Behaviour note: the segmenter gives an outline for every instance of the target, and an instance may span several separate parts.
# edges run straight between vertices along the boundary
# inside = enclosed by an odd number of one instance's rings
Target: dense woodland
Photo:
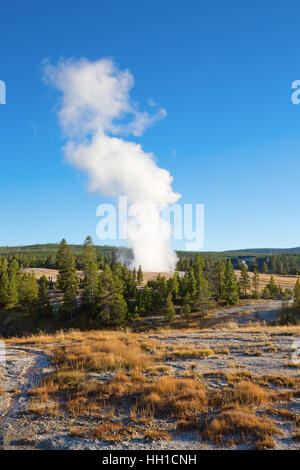
[[[121,264],[109,250],[105,253],[94,246],[91,237],[87,237],[81,249],[69,246],[64,238],[53,253],[38,254],[28,253],[2,255],[0,259],[0,308],[9,315],[15,311],[33,314],[40,318],[55,318],[61,326],[76,322],[80,317],[80,325],[86,328],[123,327],[142,317],[159,315],[164,316],[166,323],[172,323],[176,313],[181,315],[189,324],[193,311],[205,315],[209,310],[217,305],[237,305],[240,299],[249,297],[282,298],[284,303],[292,297],[292,292],[287,289],[283,291],[275,282],[272,275],[269,283],[261,293],[259,289],[259,266],[253,266],[254,276],[250,279],[246,263],[240,263],[241,276],[238,280],[234,271],[231,259],[198,254],[193,257],[180,258],[177,270],[170,279],[160,275],[144,284],[142,268],[130,270],[126,264]],[[43,276],[37,281],[34,275],[23,271],[23,267],[32,266],[34,260],[40,266],[55,267],[60,271],[56,283]],[[290,318],[300,310],[300,287],[298,282],[296,286],[293,306],[285,304],[285,314]],[[52,292],[60,292],[59,309],[53,308],[50,300]],[[268,269],[263,265],[263,272]],[[41,263],[44,258],[45,265]]]
[[[238,267],[240,255],[252,255],[254,259],[249,265],[249,270],[253,272],[256,268],[260,273],[285,274],[290,274],[295,275],[300,274],[300,247],[295,249],[279,250],[271,249],[264,251],[259,250],[255,251],[247,250],[234,252],[214,252],[202,253],[203,257],[225,260],[230,258],[234,267]],[[21,266],[26,267],[36,267],[54,269],[58,269],[57,254],[59,248],[59,244],[45,244],[20,247],[0,247],[0,259],[5,258],[9,260],[16,259]],[[105,264],[114,262],[118,260],[124,260],[128,263],[133,256],[132,251],[128,248],[123,247],[101,246],[95,246],[95,250],[97,261],[100,267],[103,268]],[[177,266],[177,271],[187,271],[194,261],[198,253],[192,252],[178,251],[177,253],[179,260]],[[82,269],[82,257],[83,247],[80,245],[69,245],[71,251],[75,259],[75,265],[78,270]]]

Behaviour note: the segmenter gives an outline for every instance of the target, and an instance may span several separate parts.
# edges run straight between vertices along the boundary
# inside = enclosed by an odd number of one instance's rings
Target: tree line
[[[230,257],[226,260],[198,254],[190,261],[184,272],[176,271],[169,279],[159,274],[156,279],[143,282],[142,267],[131,269],[117,261],[100,262],[97,251],[90,236],[83,243],[80,258],[81,274],[77,272],[76,257],[64,238],[60,243],[56,255],[55,264],[60,272],[55,283],[43,276],[37,281],[33,274],[24,272],[17,259],[0,259],[0,307],[8,311],[16,309],[32,312],[46,316],[54,314],[49,298],[51,292],[58,291],[62,294],[58,316],[62,323],[81,317],[83,327],[99,328],[104,327],[113,328],[123,326],[141,317],[157,315],[163,315],[169,324],[173,321],[176,313],[181,314],[189,323],[193,312],[207,313],[209,309],[217,305],[238,305],[240,298],[257,297],[271,298],[276,295],[287,299],[292,293],[287,290],[283,291],[275,282],[273,276],[261,293],[259,286],[259,272],[257,266],[251,279],[246,264],[242,262],[239,280],[236,275]]]
[[[25,247],[0,247],[0,259],[6,258],[9,262],[14,259],[25,268],[32,267],[41,268],[58,269],[57,254],[59,247],[57,244],[47,244],[45,245],[36,245]],[[259,273],[284,274],[290,274],[295,275],[300,274],[300,254],[291,254],[285,253],[269,255],[265,253],[257,253],[254,258],[249,264],[249,270],[253,272],[256,268]],[[95,246],[97,261],[101,269],[107,264],[111,264],[119,259],[125,259],[129,260],[133,257],[131,249],[123,247],[122,248],[107,246]],[[185,252],[179,251],[177,254],[179,258],[176,269],[179,271],[187,271],[195,260],[197,253],[193,252]],[[240,264],[238,256],[233,253],[215,253],[204,253],[201,255],[205,258],[224,259],[230,258],[234,267],[238,268]],[[75,265],[78,270],[82,270],[82,251],[83,249],[81,245],[69,245],[72,253],[75,259]]]

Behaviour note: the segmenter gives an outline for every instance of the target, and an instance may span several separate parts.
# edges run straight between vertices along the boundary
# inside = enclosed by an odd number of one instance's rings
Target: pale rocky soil
[[[212,449],[216,446],[201,441],[198,435],[191,433],[175,434],[175,419],[155,420],[152,426],[169,431],[175,440],[154,441],[143,440],[143,426],[130,423],[128,404],[124,404],[114,418],[118,422],[136,427],[136,433],[132,439],[116,444],[110,444],[97,440],[70,436],[70,427],[98,425],[101,418],[88,416],[74,417],[64,413],[57,416],[47,416],[31,413],[29,409],[31,399],[27,393],[30,388],[35,386],[43,375],[51,372],[51,365],[43,349],[38,347],[20,346],[7,343],[5,349],[0,347],[0,384],[5,393],[0,396],[0,449],[7,449],[174,449],[178,450],[193,449]],[[220,310],[213,313],[221,319],[231,317],[230,324],[224,330],[212,329],[203,331],[199,330],[183,331],[166,331],[141,335],[142,339],[169,348],[198,348],[207,347],[213,350],[214,354],[202,359],[164,358],[158,364],[165,366],[164,374],[172,374],[178,377],[186,377],[193,373],[201,373],[208,387],[216,389],[226,386],[224,379],[215,372],[248,371],[256,375],[299,375],[299,368],[290,366],[296,348],[300,349],[299,335],[264,329],[255,331],[239,328],[239,324],[260,319],[272,319],[280,306],[280,302],[273,301],[266,303]],[[274,418],[283,434],[275,439],[277,449],[300,449],[300,443],[290,438],[294,430],[293,424],[281,418]],[[283,406],[296,414],[300,414],[300,398],[295,398]],[[111,378],[113,373],[93,374],[101,381]],[[237,448],[245,448],[244,445]]]

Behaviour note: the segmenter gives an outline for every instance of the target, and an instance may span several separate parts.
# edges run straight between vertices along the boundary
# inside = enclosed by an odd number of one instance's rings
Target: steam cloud
[[[162,225],[169,224],[160,218],[160,211],[178,200],[180,195],[173,192],[171,185],[173,179],[168,171],[157,166],[152,153],[146,153],[139,144],[125,140],[119,136],[129,135],[141,136],[147,127],[166,116],[166,111],[162,108],[152,115],[147,112],[140,112],[136,104],[131,102],[129,93],[134,83],[134,78],[128,70],[120,70],[111,59],[103,59],[93,62],[86,59],[61,61],[55,66],[46,63],[44,69],[44,78],[46,82],[51,83],[62,93],[61,103],[58,113],[59,121],[68,140],[64,150],[66,160],[88,172],[90,179],[89,190],[98,191],[107,196],[127,195],[129,204],[151,206],[151,215],[145,232],[142,237],[128,237],[128,241],[134,250],[134,266],[141,265],[144,271],[167,271],[175,268],[177,258],[175,253],[171,248],[169,240],[157,232],[155,221],[158,217]],[[137,225],[142,224],[144,215],[137,210],[132,221]],[[152,108],[156,104],[151,102]]]

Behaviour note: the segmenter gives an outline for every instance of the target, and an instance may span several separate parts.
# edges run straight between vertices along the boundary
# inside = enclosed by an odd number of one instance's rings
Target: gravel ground
[[[177,435],[175,431],[175,421],[169,420],[160,421],[156,419],[155,426],[162,426],[170,432],[174,440],[147,441],[143,437],[143,427],[130,423],[128,406],[124,408],[115,416],[115,420],[137,428],[133,439],[114,444],[106,443],[102,441],[70,436],[70,427],[90,426],[99,423],[99,418],[91,417],[74,417],[64,414],[57,416],[45,416],[28,412],[30,401],[27,391],[37,383],[40,377],[53,371],[44,351],[36,347],[14,346],[8,344],[0,357],[0,383],[4,392],[0,397],[0,449],[50,449],[54,450],[67,449],[101,449],[105,450],[124,449],[173,449],[178,450],[201,449],[215,449],[214,445],[201,441],[197,434],[189,433]],[[225,385],[223,378],[214,378],[213,373],[219,371],[246,370],[256,375],[299,375],[299,369],[289,365],[299,337],[289,334],[269,332],[247,332],[240,329],[229,331],[220,331],[212,329],[208,331],[170,332],[140,335],[146,341],[153,341],[167,348],[178,347],[182,348],[191,347],[195,348],[208,347],[216,352],[202,359],[187,359],[179,358],[162,359],[160,364],[169,366],[173,374],[178,377],[184,377],[187,372],[192,370],[203,374],[208,388],[219,388]],[[230,311],[240,324],[246,318],[251,320],[259,318],[270,319],[278,307],[277,300],[264,305],[232,308],[220,313],[220,319]],[[275,440],[277,449],[300,449],[300,444],[290,438],[294,429],[292,424],[285,421],[281,418],[275,418],[283,434]],[[300,398],[295,398],[287,405],[293,413],[300,414]],[[112,374],[94,374],[100,380],[108,379]],[[237,448],[245,448],[244,445]]]

